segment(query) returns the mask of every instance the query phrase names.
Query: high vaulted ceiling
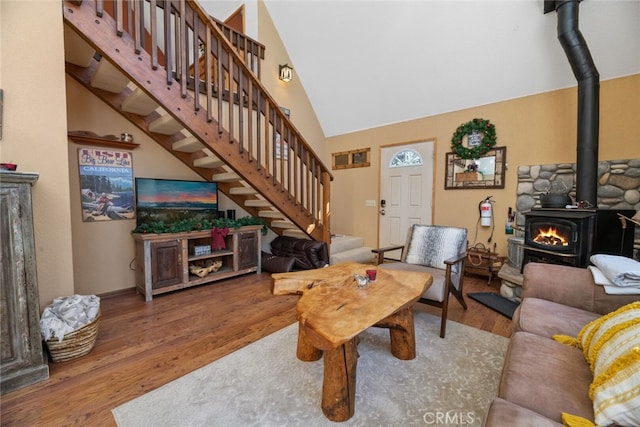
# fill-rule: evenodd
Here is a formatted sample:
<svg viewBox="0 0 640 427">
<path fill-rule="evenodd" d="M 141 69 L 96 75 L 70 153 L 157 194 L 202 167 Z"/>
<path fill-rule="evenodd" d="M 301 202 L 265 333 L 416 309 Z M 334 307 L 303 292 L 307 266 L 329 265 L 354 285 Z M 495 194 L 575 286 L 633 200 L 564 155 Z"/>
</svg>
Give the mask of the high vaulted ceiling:
<svg viewBox="0 0 640 427">
<path fill-rule="evenodd" d="M 577 85 L 569 64 L 557 37 L 557 12 L 543 14 L 543 0 L 475 1 L 434 0 L 430 1 L 382 0 L 370 1 L 264 0 L 289 55 L 295 74 L 304 87 L 327 137 L 549 91 Z M 587 0 L 580 3 L 579 25 L 602 80 L 640 73 L 640 0 Z M 240 4 L 231 0 L 227 5 Z"/>
</svg>

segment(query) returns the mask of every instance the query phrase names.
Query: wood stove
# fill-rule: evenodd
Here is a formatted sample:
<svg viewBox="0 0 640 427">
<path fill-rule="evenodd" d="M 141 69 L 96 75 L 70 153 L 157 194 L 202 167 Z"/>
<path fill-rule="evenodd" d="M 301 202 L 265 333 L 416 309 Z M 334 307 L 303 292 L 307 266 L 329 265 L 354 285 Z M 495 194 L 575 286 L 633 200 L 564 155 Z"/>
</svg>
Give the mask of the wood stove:
<svg viewBox="0 0 640 427">
<path fill-rule="evenodd" d="M 522 266 L 529 262 L 540 262 L 569 265 L 579 267 L 587 267 L 589 263 L 589 257 L 593 254 L 606 254 L 632 257 L 633 253 L 634 231 L 634 224 L 629 221 L 622 220 L 618 214 L 631 218 L 636 212 L 632 210 L 576 209 L 564 209 L 534 208 L 529 213 L 525 213 L 525 229 L 523 259 Z"/>
</svg>

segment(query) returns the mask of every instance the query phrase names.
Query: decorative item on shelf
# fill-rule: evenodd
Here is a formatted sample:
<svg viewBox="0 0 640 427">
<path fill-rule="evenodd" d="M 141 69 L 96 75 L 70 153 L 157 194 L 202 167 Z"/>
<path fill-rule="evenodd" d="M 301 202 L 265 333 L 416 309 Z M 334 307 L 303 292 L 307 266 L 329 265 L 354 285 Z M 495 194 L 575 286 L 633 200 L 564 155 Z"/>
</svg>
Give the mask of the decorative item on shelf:
<svg viewBox="0 0 640 427">
<path fill-rule="evenodd" d="M 194 246 L 194 255 L 197 256 L 207 255 L 211 253 L 211 245 L 200 245 L 198 246 Z"/>
<path fill-rule="evenodd" d="M 211 246 L 213 250 L 222 250 L 226 249 L 226 243 L 224 238 L 229 234 L 229 228 L 218 228 L 214 227 L 212 230 L 212 239 Z"/>
<path fill-rule="evenodd" d="M 16 171 L 17 169 L 17 164 L 15 164 L 11 162 L 7 163 L 0 163 L 0 170 L 9 171 Z"/>
<path fill-rule="evenodd" d="M 222 266 L 222 261 L 218 260 L 213 261 L 208 259 L 204 266 L 201 266 L 193 264 L 189 265 L 189 271 L 193 274 L 201 278 L 205 277 L 209 274 L 213 272 L 217 272 Z"/>
<path fill-rule="evenodd" d="M 478 159 L 484 155 L 496 145 L 496 134 L 495 127 L 490 121 L 479 118 L 475 118 L 471 121 L 460 125 L 453 134 L 451 148 L 456 155 L 463 159 Z M 463 146 L 463 138 L 467 135 L 467 146 Z"/>
<path fill-rule="evenodd" d="M 68 138 L 73 142 L 79 144 L 100 146 L 103 147 L 119 148 L 134 149 L 140 145 L 133 142 L 133 137 L 127 133 L 122 133 L 119 137 L 111 134 L 109 135 L 101 136 L 89 131 L 68 131 Z"/>
<path fill-rule="evenodd" d="M 284 82 L 289 82 L 292 80 L 292 76 L 293 68 L 287 64 L 283 64 L 285 65 L 279 65 L 279 79 Z"/>
</svg>

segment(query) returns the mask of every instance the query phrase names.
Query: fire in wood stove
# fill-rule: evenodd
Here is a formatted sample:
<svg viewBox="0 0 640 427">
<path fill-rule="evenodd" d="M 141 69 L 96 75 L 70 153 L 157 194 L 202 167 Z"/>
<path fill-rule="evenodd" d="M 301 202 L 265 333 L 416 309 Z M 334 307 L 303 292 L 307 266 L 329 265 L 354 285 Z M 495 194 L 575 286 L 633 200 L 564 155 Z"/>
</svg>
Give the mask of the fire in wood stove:
<svg viewBox="0 0 640 427">
<path fill-rule="evenodd" d="M 544 230 L 539 230 L 537 235 L 533 239 L 534 242 L 540 244 L 550 246 L 569 246 L 568 236 L 565 236 L 559 233 L 556 227 L 551 226 Z"/>
</svg>

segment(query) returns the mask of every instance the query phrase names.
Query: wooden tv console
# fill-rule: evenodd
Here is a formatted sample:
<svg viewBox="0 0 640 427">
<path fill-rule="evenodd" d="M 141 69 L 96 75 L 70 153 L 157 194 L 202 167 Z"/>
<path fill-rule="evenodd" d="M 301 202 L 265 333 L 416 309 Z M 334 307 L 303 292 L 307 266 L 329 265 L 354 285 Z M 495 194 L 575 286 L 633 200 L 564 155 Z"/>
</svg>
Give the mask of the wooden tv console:
<svg viewBox="0 0 640 427">
<path fill-rule="evenodd" d="M 134 233 L 136 260 L 136 290 L 145 296 L 145 301 L 151 301 L 154 295 L 203 284 L 252 272 L 261 273 L 261 225 L 252 225 L 229 230 L 229 234 L 225 237 L 226 249 L 206 251 L 207 246 L 211 247 L 212 235 L 211 230 L 177 233 L 149 234 Z M 218 270 L 203 277 L 190 273 L 190 265 L 205 266 L 215 261 L 221 261 L 222 265 Z M 196 247 L 200 248 L 196 256 Z"/>
</svg>

